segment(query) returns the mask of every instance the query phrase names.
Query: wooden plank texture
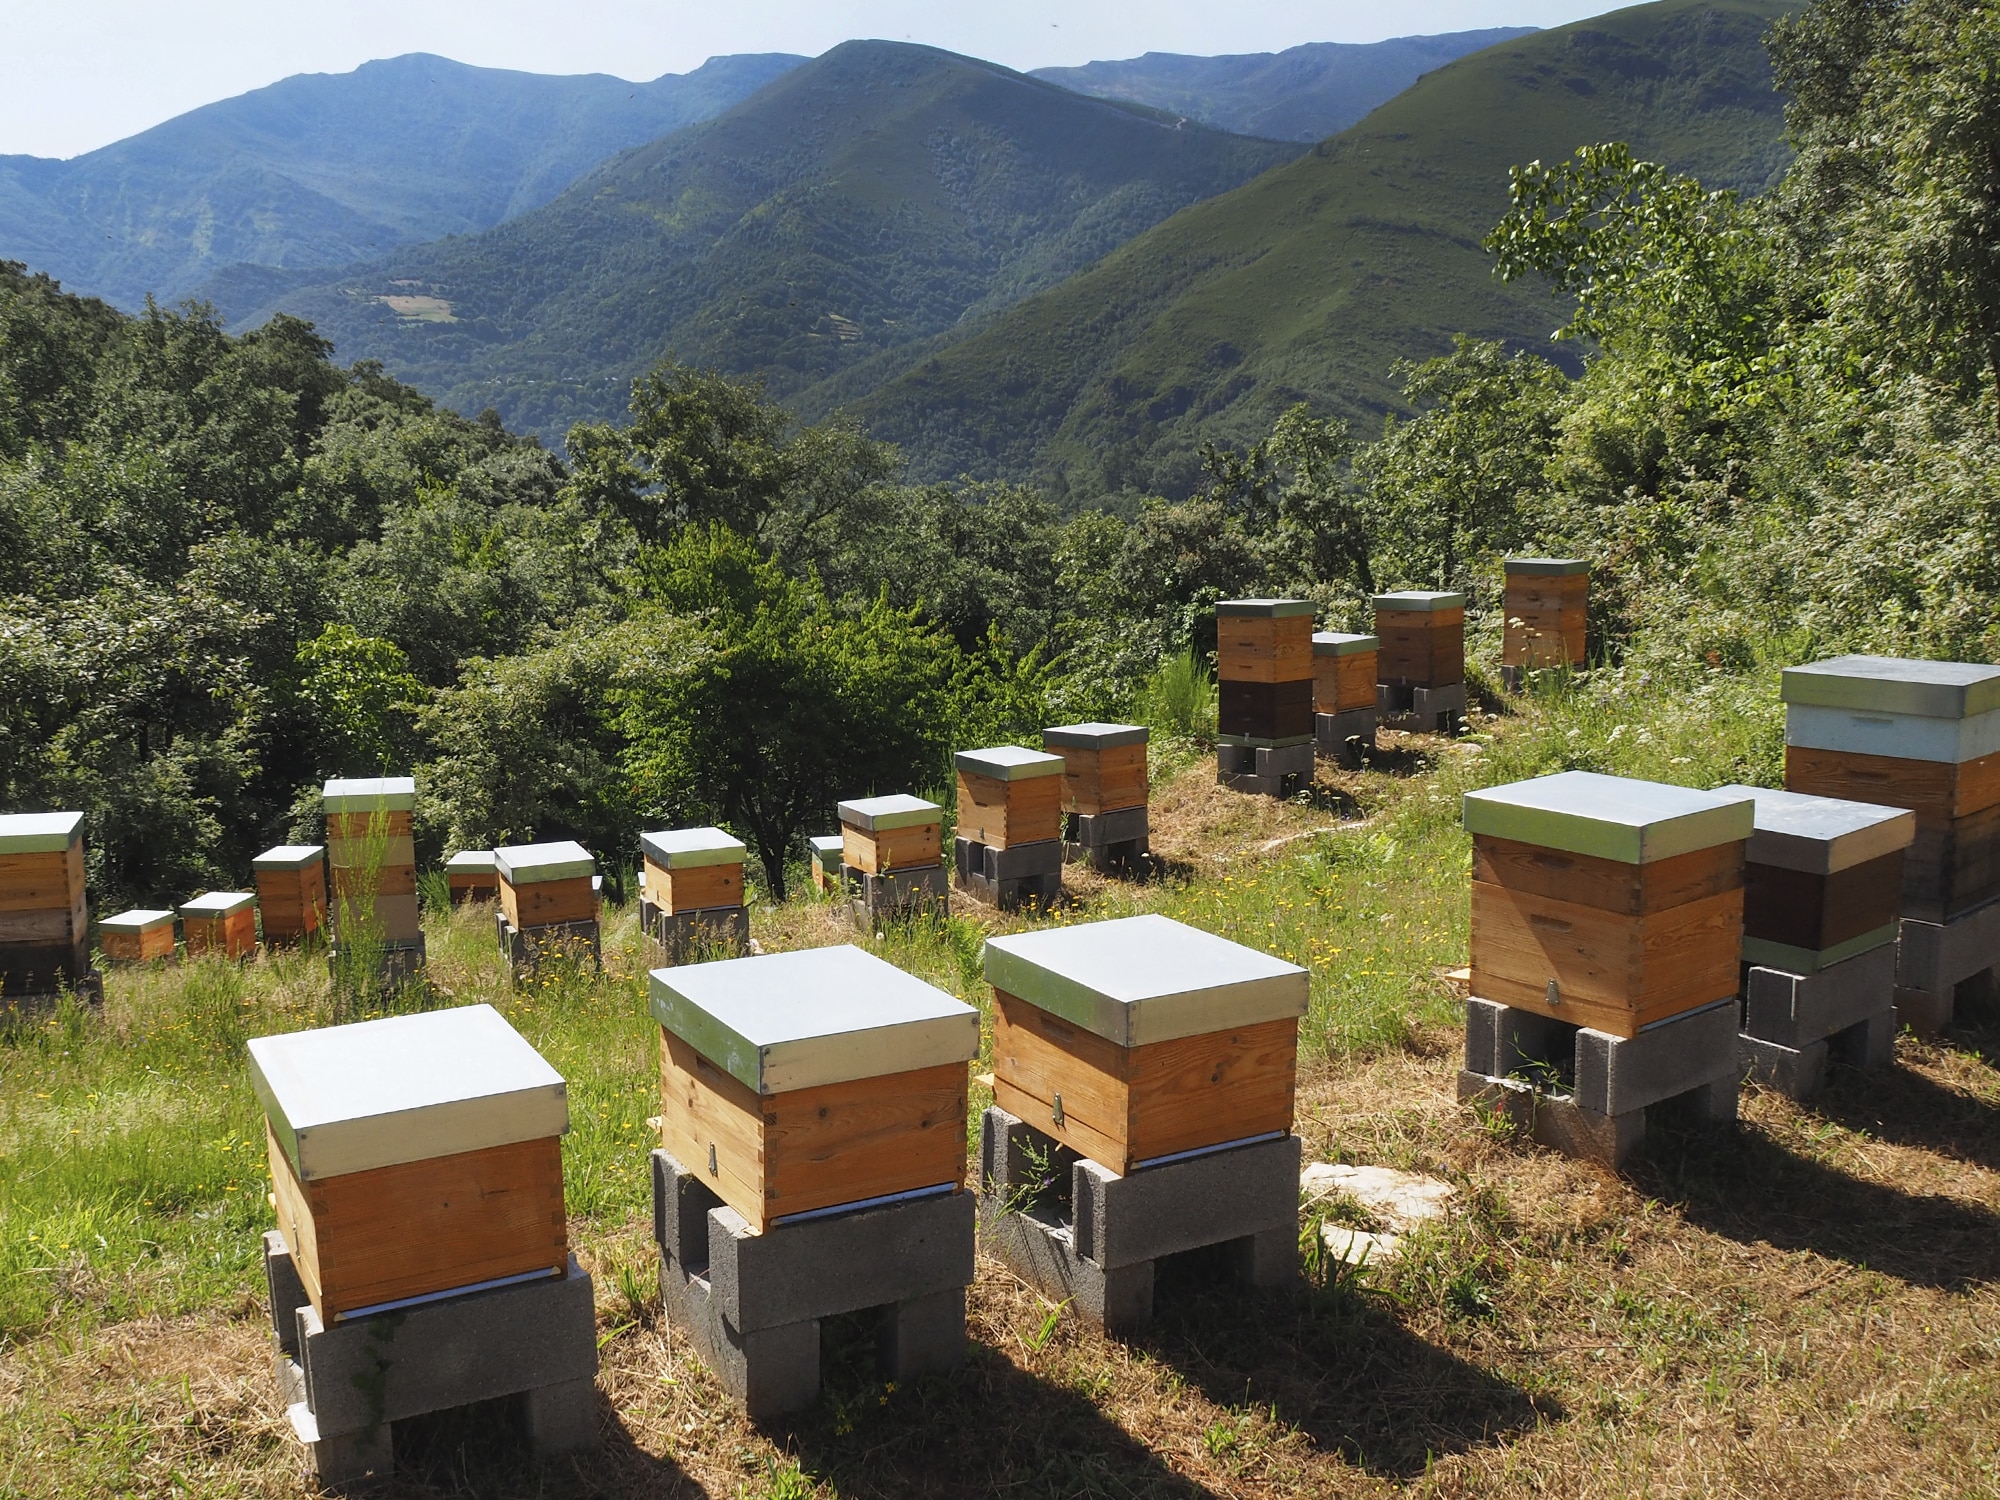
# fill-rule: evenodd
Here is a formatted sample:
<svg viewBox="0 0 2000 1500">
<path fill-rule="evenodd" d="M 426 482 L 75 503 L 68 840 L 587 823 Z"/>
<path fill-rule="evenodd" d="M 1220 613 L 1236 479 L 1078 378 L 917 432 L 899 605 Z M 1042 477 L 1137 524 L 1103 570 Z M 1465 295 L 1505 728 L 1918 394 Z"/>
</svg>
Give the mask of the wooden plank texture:
<svg viewBox="0 0 2000 1500">
<path fill-rule="evenodd" d="M 331 891 L 335 899 L 374 896 L 414 896 L 416 892 L 416 871 L 411 865 L 384 865 L 373 869 L 336 867 L 332 868 Z"/>
<path fill-rule="evenodd" d="M 645 859 L 646 889 L 653 903 L 669 914 L 688 911 L 741 906 L 744 902 L 744 866 L 740 862 L 699 866 L 677 871 L 665 869 L 650 859 Z"/>
<path fill-rule="evenodd" d="M 175 951 L 175 932 L 173 924 L 167 923 L 147 931 L 140 931 L 100 928 L 99 947 L 107 959 L 125 962 L 141 962 L 172 957 Z"/>
<path fill-rule="evenodd" d="M 1378 652 L 1362 651 L 1343 656 L 1316 658 L 1314 705 L 1317 712 L 1330 714 L 1375 706 L 1378 665 Z"/>
<path fill-rule="evenodd" d="M 874 874 L 933 866 L 941 863 L 941 821 L 870 832 L 846 824 L 842 825 L 844 864 Z"/>
<path fill-rule="evenodd" d="M 1147 805 L 1149 798 L 1148 746 L 1143 743 L 1102 748 L 1054 747 L 1052 751 L 1065 759 L 1065 773 L 1062 778 L 1062 810 L 1088 815 Z"/>
<path fill-rule="evenodd" d="M 1274 683 L 1310 680 L 1313 673 L 1312 635 L 1314 622 L 1309 614 L 1278 617 L 1217 614 L 1217 674 L 1220 681 Z"/>
<path fill-rule="evenodd" d="M 20 854 L 0 854 L 0 912 L 37 911 L 67 911 L 84 900 L 84 869 L 80 843 L 66 850 Z"/>
<path fill-rule="evenodd" d="M 1311 736 L 1313 729 L 1313 681 L 1309 678 L 1296 682 L 1269 684 L 1225 681 L 1218 685 L 1218 726 L 1221 733 L 1271 739 Z"/>
<path fill-rule="evenodd" d="M 1744 845 L 1736 841 L 1638 865 L 1480 834 L 1473 839 L 1473 878 L 1519 892 L 1555 898 L 1632 916 L 1647 915 L 1742 887 L 1745 881 Z"/>
<path fill-rule="evenodd" d="M 1808 794 L 1910 809 L 1915 812 L 1921 825 L 1941 826 L 1952 819 L 1967 817 L 2000 804 L 2000 752 L 1961 764 L 1786 746 L 1786 790 Z"/>
<path fill-rule="evenodd" d="M 566 1270 L 568 1251 L 559 1137 L 549 1137 L 301 1183 L 267 1124 L 267 1151 L 279 1224 L 312 1304 L 325 1320 L 356 1309 L 545 1268 Z"/>
<path fill-rule="evenodd" d="M 256 907 L 247 905 L 236 912 L 212 918 L 183 917 L 182 924 L 187 951 L 190 958 L 212 953 L 231 959 L 239 959 L 254 955 L 257 944 Z"/>
<path fill-rule="evenodd" d="M 500 882 L 500 904 L 510 924 L 519 929 L 576 921 L 588 921 L 597 917 L 597 898 L 589 875 L 517 885 L 504 880 Z"/>
<path fill-rule="evenodd" d="M 1427 614 L 1395 611 L 1378 613 L 1376 632 L 1378 639 L 1377 668 L 1379 681 L 1433 687 L 1448 686 L 1464 680 L 1464 649 L 1463 610 L 1456 610 Z"/>
<path fill-rule="evenodd" d="M 412 833 L 412 813 L 408 810 L 371 812 L 336 812 L 327 815 L 328 839 L 355 839 L 395 837 L 409 837 Z"/>
<path fill-rule="evenodd" d="M 1505 581 L 1503 607 L 1508 615 L 1536 611 L 1582 609 L 1587 605 L 1588 574 L 1549 576 L 1508 574 Z"/>
<path fill-rule="evenodd" d="M 325 926 L 327 890 L 323 863 L 316 861 L 300 869 L 290 870 L 259 869 L 255 872 L 260 913 L 265 940 L 269 942 L 296 942 Z"/>
<path fill-rule="evenodd" d="M 1061 838 L 1064 777 L 1048 775 L 1007 782 L 961 770 L 957 772 L 957 835 L 995 849 Z"/>
<path fill-rule="evenodd" d="M 1904 851 L 1898 850 L 1827 876 L 1754 863 L 1746 866 L 1745 936 L 1817 951 L 1830 948 L 1879 929 L 1896 919 L 1902 900 Z"/>
</svg>

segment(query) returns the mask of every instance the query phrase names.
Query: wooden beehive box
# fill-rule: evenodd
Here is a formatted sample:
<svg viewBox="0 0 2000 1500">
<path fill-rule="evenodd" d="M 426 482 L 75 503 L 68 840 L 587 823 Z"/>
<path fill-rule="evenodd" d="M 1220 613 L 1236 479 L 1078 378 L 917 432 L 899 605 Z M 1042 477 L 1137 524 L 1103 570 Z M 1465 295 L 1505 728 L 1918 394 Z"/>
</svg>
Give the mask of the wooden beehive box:
<svg viewBox="0 0 2000 1500">
<path fill-rule="evenodd" d="M 1508 558 L 1505 563 L 1502 665 L 1532 669 L 1566 665 L 1581 666 L 1585 661 L 1589 563 L 1582 559 Z"/>
<path fill-rule="evenodd" d="M 993 1058 L 995 1104 L 1074 1150 L 1119 1174 L 1183 1152 L 1283 1134 L 1292 1128 L 1299 1021 L 1309 1002 L 1306 970 L 1164 917 L 1149 915 L 993 938 L 985 944 L 985 976 L 994 989 Z"/>
<path fill-rule="evenodd" d="M 1755 826 L 1747 848 L 1743 961 L 1808 975 L 1896 939 L 1905 852 L 1916 835 L 1915 815 L 1907 810 L 1734 784 L 1717 789 L 1720 794 L 1748 796 L 1755 804 Z"/>
<path fill-rule="evenodd" d="M 1061 839 L 1065 762 L 1062 756 L 1014 745 L 959 752 L 955 755 L 957 795 L 957 837 L 997 849 Z"/>
<path fill-rule="evenodd" d="M 742 842 L 717 827 L 702 827 L 640 834 L 648 899 L 665 914 L 743 906 L 744 902 L 744 864 L 748 850 Z"/>
<path fill-rule="evenodd" d="M 912 795 L 900 794 L 843 801 L 836 806 L 842 830 L 844 864 L 870 874 L 933 867 L 942 863 L 942 807 Z"/>
<path fill-rule="evenodd" d="M 1319 632 L 1311 637 L 1314 662 L 1314 711 L 1331 715 L 1359 709 L 1374 709 L 1377 705 L 1378 638 L 1372 635 Z"/>
<path fill-rule="evenodd" d="M 323 790 L 323 808 L 327 822 L 327 861 L 330 872 L 329 918 L 337 935 L 345 922 L 373 926 L 375 935 L 388 944 L 412 944 L 421 937 L 413 836 L 415 781 L 407 777 L 328 780 Z"/>
<path fill-rule="evenodd" d="M 327 906 L 324 849 L 321 845 L 284 846 L 270 848 L 252 861 L 265 943 L 295 943 L 324 928 Z"/>
<path fill-rule="evenodd" d="M 1087 816 L 1144 806 L 1149 802 L 1148 727 L 1091 722 L 1048 728 L 1043 731 L 1044 748 L 1063 760 L 1061 810 Z"/>
<path fill-rule="evenodd" d="M 107 960 L 132 963 L 172 958 L 176 950 L 175 913 L 170 910 L 135 909 L 100 920 L 98 931 L 99 950 Z"/>
<path fill-rule="evenodd" d="M 1790 791 L 1909 809 L 1916 817 L 1917 835 L 1905 859 L 1901 914 L 1940 923 L 2000 895 L 2000 666 L 1849 656 L 1785 670 L 1781 690 L 1787 706 L 1786 787 Z"/>
<path fill-rule="evenodd" d="M 497 901 L 499 896 L 499 880 L 492 850 L 464 850 L 454 854 L 445 862 L 445 872 L 450 901 L 454 905 L 475 901 Z"/>
<path fill-rule="evenodd" d="M 1464 681 L 1464 627 L 1465 595 L 1454 592 L 1400 591 L 1374 596 L 1379 682 L 1432 689 L 1451 686 Z"/>
<path fill-rule="evenodd" d="M 966 1165 L 967 1063 L 979 1052 L 978 1012 L 855 946 L 839 946 L 652 971 L 651 1010 L 661 1024 L 662 1144 L 760 1233 L 797 1215 L 920 1193 L 962 1190 Z"/>
<path fill-rule="evenodd" d="M 256 1039 L 249 1043 L 252 1082 L 266 1112 L 268 1153 L 277 1221 L 311 1302 L 326 1322 L 516 1280 L 567 1273 L 568 1256 L 560 1139 L 569 1126 L 565 1082 L 491 1006 L 475 1005 Z"/>
<path fill-rule="evenodd" d="M 233 960 L 254 956 L 258 942 L 256 896 L 248 892 L 210 892 L 192 899 L 178 908 L 188 956 L 192 959 L 212 952 Z"/>
<path fill-rule="evenodd" d="M 43 993 L 74 982 L 89 970 L 88 917 L 84 882 L 83 813 L 65 812 L 0 815 L 0 994 Z"/>
<path fill-rule="evenodd" d="M 1216 606 L 1219 733 L 1227 739 L 1272 742 L 1296 742 L 1312 737 L 1314 663 L 1312 645 L 1313 606 L 1310 601 L 1289 599 L 1221 600 Z"/>
<path fill-rule="evenodd" d="M 1745 845 L 1753 829 L 1753 804 L 1747 797 L 1582 772 L 1567 772 L 1465 795 L 1464 821 L 1474 840 L 1471 903 L 1471 993 L 1477 997 L 1629 1038 L 1648 1025 L 1737 994 L 1743 931 Z"/>
<path fill-rule="evenodd" d="M 501 909 L 508 923 L 517 931 L 565 923 L 596 920 L 595 859 L 575 841 L 558 841 L 533 845 L 501 847 L 494 851 L 495 868 L 499 879 Z"/>
<path fill-rule="evenodd" d="M 840 890 L 843 881 L 844 839 L 840 834 L 811 836 L 808 840 L 808 852 L 811 880 L 814 887 L 823 892 Z"/>
</svg>

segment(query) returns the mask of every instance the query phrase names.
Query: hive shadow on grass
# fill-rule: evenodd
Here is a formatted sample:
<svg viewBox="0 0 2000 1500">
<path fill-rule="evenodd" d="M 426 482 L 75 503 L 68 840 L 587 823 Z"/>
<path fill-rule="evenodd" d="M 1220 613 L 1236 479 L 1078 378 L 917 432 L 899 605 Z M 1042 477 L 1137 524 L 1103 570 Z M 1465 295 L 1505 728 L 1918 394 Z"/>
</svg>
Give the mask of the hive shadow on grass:
<svg viewBox="0 0 2000 1500">
<path fill-rule="evenodd" d="M 538 1460 L 529 1447 L 515 1398 L 502 1398 L 399 1422 L 395 1430 L 396 1474 L 392 1485 L 358 1487 L 373 1500 L 428 1500 L 473 1495 L 489 1500 L 557 1500 L 567 1497 L 640 1496 L 654 1497 L 699 1496 L 704 1491 L 670 1459 L 645 1452 L 633 1442 L 601 1388 L 596 1397 L 599 1448 Z"/>
<path fill-rule="evenodd" d="M 1139 1342 L 1225 1410 L 1259 1406 L 1306 1435 L 1323 1454 L 1338 1453 L 1367 1473 L 1394 1480 L 1421 1477 L 1436 1458 L 1508 1440 L 1566 1415 L 1550 1396 L 1533 1397 L 1511 1382 L 1413 1334 L 1372 1298 L 1350 1290 L 1248 1292 L 1228 1282 L 1224 1246 L 1166 1258 L 1158 1264 L 1155 1327 Z"/>
<path fill-rule="evenodd" d="M 1912 1285 L 1954 1289 L 2000 1279 L 2000 1217 L 1977 1205 L 1939 1195 L 1913 1193 L 1864 1180 L 1795 1154 L 1759 1130 L 1739 1127 L 1736 1131 L 1705 1130 L 1669 1131 L 1649 1141 L 1629 1173 L 1637 1189 L 1674 1205 L 1689 1223 L 1745 1244 L 1763 1243 L 1785 1251 L 1805 1250 L 1881 1273 Z"/>
<path fill-rule="evenodd" d="M 1810 1101 L 1812 1113 L 1877 1140 L 2000 1171 L 2000 1110 L 1971 1096 L 1954 1091 L 1909 1068 L 1896 1067 L 1865 1075 L 1846 1068 L 1829 1068 L 1827 1087 Z M 1988 1032 L 1978 1050 L 1983 1060 L 2000 1055 L 2000 1039 Z"/>
</svg>

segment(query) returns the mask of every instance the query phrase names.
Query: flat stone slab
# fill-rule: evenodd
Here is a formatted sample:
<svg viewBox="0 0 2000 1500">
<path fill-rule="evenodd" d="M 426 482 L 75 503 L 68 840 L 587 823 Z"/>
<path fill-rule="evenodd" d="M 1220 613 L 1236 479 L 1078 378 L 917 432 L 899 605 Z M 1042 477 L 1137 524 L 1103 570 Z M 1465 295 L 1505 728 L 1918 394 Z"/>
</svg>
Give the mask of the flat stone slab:
<svg viewBox="0 0 2000 1500">
<path fill-rule="evenodd" d="M 1338 1194 L 1352 1198 L 1369 1211 L 1400 1228 L 1443 1218 L 1456 1191 L 1451 1184 L 1424 1174 L 1377 1166 L 1358 1166 L 1314 1162 L 1301 1171 L 1301 1191 L 1308 1199 Z"/>
</svg>

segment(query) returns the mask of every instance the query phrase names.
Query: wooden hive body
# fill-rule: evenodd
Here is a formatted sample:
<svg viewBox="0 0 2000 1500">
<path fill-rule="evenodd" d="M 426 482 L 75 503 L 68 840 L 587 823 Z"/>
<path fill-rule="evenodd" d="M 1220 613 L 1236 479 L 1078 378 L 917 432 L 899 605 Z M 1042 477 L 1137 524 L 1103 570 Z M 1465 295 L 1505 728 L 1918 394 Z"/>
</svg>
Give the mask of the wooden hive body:
<svg viewBox="0 0 2000 1500">
<path fill-rule="evenodd" d="M 326 926 L 327 888 L 323 846 L 279 846 L 258 856 L 252 863 L 264 940 L 268 943 L 297 943 Z"/>
<path fill-rule="evenodd" d="M 1746 870 L 1744 960 L 1809 974 L 1857 953 L 1893 941 L 1902 892 L 1904 856 L 1915 834 L 1915 816 L 1906 810 L 1744 786 L 1719 788 L 1719 792 L 1749 796 L 1756 802 L 1756 826 L 1748 846 Z"/>
<path fill-rule="evenodd" d="M 963 1189 L 969 1062 L 978 1050 L 978 1012 L 855 947 L 837 947 L 653 971 L 652 1008 L 661 1025 L 662 1145 L 760 1233 L 791 1217 L 905 1194 Z"/>
<path fill-rule="evenodd" d="M 1216 606 L 1219 733 L 1231 739 L 1271 742 L 1301 740 L 1312 736 L 1314 661 L 1312 643 L 1313 610 L 1309 601 L 1282 599 L 1221 600 Z"/>
<path fill-rule="evenodd" d="M 500 906 L 509 924 L 519 931 L 597 918 L 594 858 L 574 840 L 531 845 L 502 847 L 493 851 L 500 889 Z"/>
<path fill-rule="evenodd" d="M 1122 1175 L 1162 1157 L 1290 1131 L 1295 1101 L 1298 1022 L 1307 1005 L 1306 971 L 1161 917 L 1148 916 L 993 939 L 986 948 L 986 976 L 994 988 L 994 1091 L 996 1104 L 1075 1151 Z"/>
<path fill-rule="evenodd" d="M 840 889 L 844 859 L 844 839 L 840 834 L 815 836 L 808 840 L 808 851 L 811 881 L 815 888 L 825 893 Z"/>
<path fill-rule="evenodd" d="M 135 910 L 119 914 L 100 923 L 98 937 L 99 948 L 106 959 L 124 962 L 144 962 L 172 958 L 176 950 L 175 914 L 168 910 Z"/>
<path fill-rule="evenodd" d="M 88 970 L 89 943 L 81 812 L 0 815 L 0 994 L 45 992 L 74 982 Z"/>
<path fill-rule="evenodd" d="M 1409 591 L 1375 596 L 1378 682 L 1437 689 L 1464 681 L 1464 598 L 1463 594 Z"/>
<path fill-rule="evenodd" d="M 1646 1026 L 1736 994 L 1743 932 L 1745 848 L 1753 815 L 1747 798 L 1573 772 L 1471 794 L 1466 798 L 1466 824 L 1475 837 L 1471 905 L 1471 987 L 1477 997 L 1630 1038 Z"/>
<path fill-rule="evenodd" d="M 744 904 L 744 862 L 748 851 L 742 843 L 718 828 L 706 827 L 640 835 L 648 898 L 666 914 L 739 907 Z"/>
<path fill-rule="evenodd" d="M 178 910 L 189 958 L 212 953 L 234 960 L 253 956 L 258 944 L 256 901 L 253 894 L 246 892 L 221 892 L 204 895 L 182 905 Z"/>
<path fill-rule="evenodd" d="M 957 836 L 997 849 L 1061 838 L 1065 761 L 1060 755 L 1009 746 L 956 754 L 955 763 L 957 786 Z"/>
<path fill-rule="evenodd" d="M 414 779 L 413 778 L 336 779 L 325 784 L 322 800 L 327 822 L 327 863 L 329 871 L 329 921 L 337 934 L 346 922 L 372 929 L 381 940 L 393 944 L 414 943 L 421 935 L 413 837 Z"/>
<path fill-rule="evenodd" d="M 277 1221 L 314 1307 L 326 1321 L 390 1304 L 471 1289 L 499 1280 L 565 1273 L 569 1259 L 559 1137 L 568 1127 L 563 1081 L 487 1006 L 476 1006 L 252 1042 L 253 1080 L 267 1111 L 267 1147 Z"/>
<path fill-rule="evenodd" d="M 842 830 L 844 864 L 870 874 L 934 867 L 942 863 L 942 807 L 906 794 L 843 801 L 837 808 Z"/>
<path fill-rule="evenodd" d="M 1505 564 L 1504 623 L 1502 650 L 1502 665 L 1532 668 L 1584 664 L 1586 655 L 1588 564 L 1578 559 L 1508 559 Z"/>
<path fill-rule="evenodd" d="M 499 880 L 491 850 L 468 850 L 454 854 L 446 861 L 445 872 L 450 900 L 455 905 L 473 901 L 497 901 L 499 897 Z"/>
<path fill-rule="evenodd" d="M 1086 723 L 1049 728 L 1044 731 L 1044 748 L 1064 759 L 1061 810 L 1089 816 L 1147 805 L 1149 798 L 1148 729 L 1144 726 Z"/>
<path fill-rule="evenodd" d="M 1374 709 L 1377 704 L 1379 638 L 1369 635 L 1354 635 L 1326 632 L 1313 635 L 1315 672 L 1314 681 L 1314 706 L 1316 713 L 1335 714 L 1360 709 Z"/>
</svg>

